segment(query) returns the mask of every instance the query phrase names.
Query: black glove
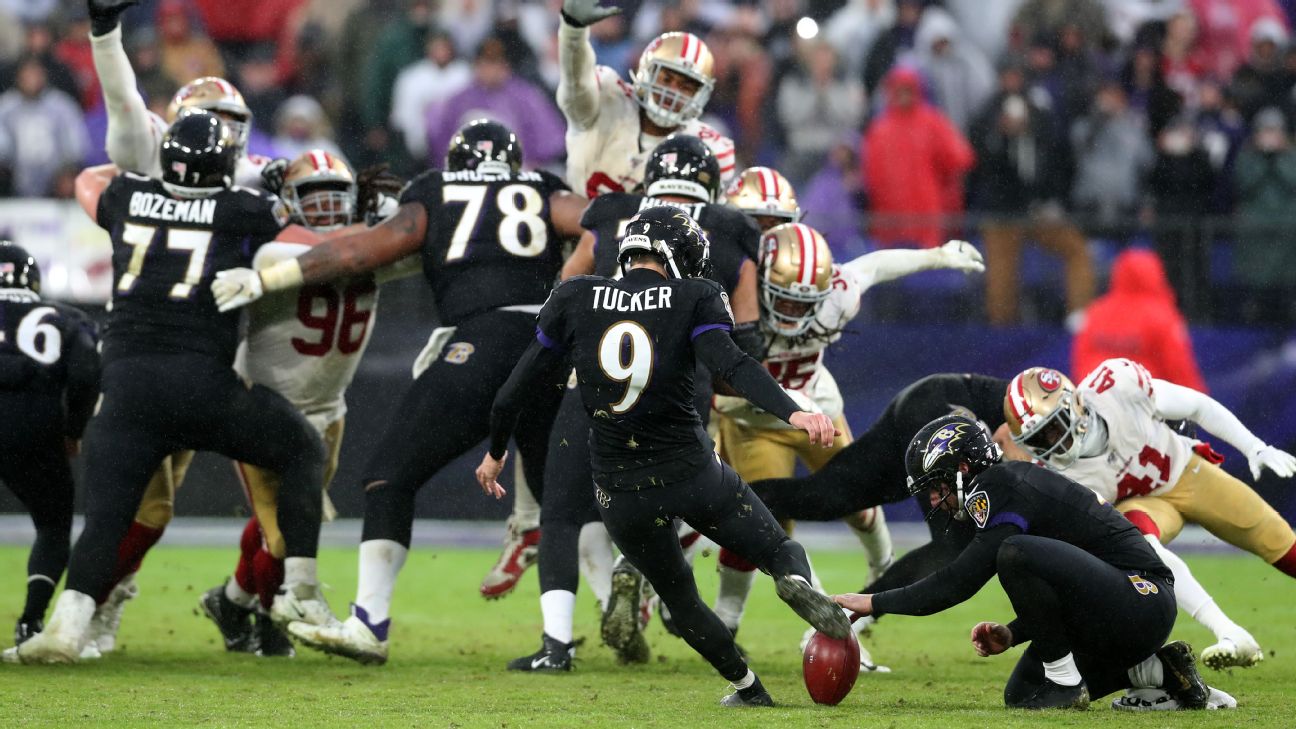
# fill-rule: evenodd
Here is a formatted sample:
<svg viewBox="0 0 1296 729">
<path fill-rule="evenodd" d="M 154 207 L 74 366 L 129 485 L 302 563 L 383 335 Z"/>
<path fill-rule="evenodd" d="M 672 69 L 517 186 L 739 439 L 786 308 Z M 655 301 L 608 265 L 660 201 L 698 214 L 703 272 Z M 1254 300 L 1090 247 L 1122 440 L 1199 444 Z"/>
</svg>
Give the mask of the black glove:
<svg viewBox="0 0 1296 729">
<path fill-rule="evenodd" d="M 128 7 L 138 4 L 139 0 L 88 0 L 88 13 L 91 23 L 91 31 L 94 36 L 103 36 L 109 33 L 117 27 L 120 17 Z"/>
<path fill-rule="evenodd" d="M 401 178 L 389 171 L 388 165 L 384 163 L 369 167 L 361 171 L 357 177 L 357 218 L 364 220 L 367 224 L 372 225 L 377 222 L 377 216 L 384 195 L 394 197 L 398 195 L 403 188 L 405 183 Z"/>
<path fill-rule="evenodd" d="M 290 162 L 285 158 L 277 158 L 266 164 L 261 171 L 261 178 L 265 189 L 270 192 L 276 195 L 280 195 L 284 185 L 286 171 Z"/>
<path fill-rule="evenodd" d="M 622 12 L 621 7 L 608 7 L 600 5 L 598 0 L 564 0 L 561 12 L 562 19 L 569 25 L 580 29 L 611 16 Z"/>
</svg>

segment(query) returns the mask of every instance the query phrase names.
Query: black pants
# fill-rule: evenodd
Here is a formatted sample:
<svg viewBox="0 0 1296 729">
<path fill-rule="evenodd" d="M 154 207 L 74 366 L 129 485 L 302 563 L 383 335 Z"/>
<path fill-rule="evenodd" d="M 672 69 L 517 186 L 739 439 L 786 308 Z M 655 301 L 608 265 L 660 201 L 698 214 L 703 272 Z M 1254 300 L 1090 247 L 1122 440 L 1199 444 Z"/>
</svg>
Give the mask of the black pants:
<svg viewBox="0 0 1296 729">
<path fill-rule="evenodd" d="M 403 398 L 378 449 L 373 453 L 365 472 L 365 510 L 362 540 L 387 539 L 409 547 L 417 492 L 435 473 L 489 436 L 489 414 L 495 396 L 535 335 L 535 315 L 522 312 L 494 311 L 473 318 L 461 324 L 442 355 L 415 381 Z M 557 381 L 536 393 L 535 402 L 520 415 L 514 436 L 529 485 L 538 500 L 542 497 L 550 428 L 562 393 Z"/>
<path fill-rule="evenodd" d="M 25 621 L 41 620 L 68 561 L 73 512 L 74 484 L 63 437 L 63 409 L 61 396 L 56 393 L 0 390 L 0 479 L 23 504 L 32 519 L 36 534 L 27 565 L 27 596 L 21 619 Z"/>
<path fill-rule="evenodd" d="M 771 514 L 733 470 L 715 458 L 689 480 L 662 487 L 630 492 L 595 492 L 603 517 L 613 540 L 628 560 L 646 576 L 671 614 L 684 639 L 724 677 L 733 682 L 745 677 L 748 667 L 740 655 L 727 628 L 699 596 L 692 570 L 683 555 L 673 520 L 681 519 L 710 539 L 775 576 L 794 574 L 810 579 L 810 568 L 803 548 L 789 538 Z"/>
<path fill-rule="evenodd" d="M 95 597 L 110 589 L 119 544 L 127 532 L 152 474 L 166 455 L 181 450 L 211 451 L 279 474 L 278 514 L 289 557 L 314 557 L 317 548 L 322 504 L 323 447 L 315 430 L 287 400 L 266 387 L 245 385 L 226 362 L 195 354 L 142 354 L 110 361 L 103 370 L 102 406 L 87 428 L 84 445 L 85 462 L 86 525 L 72 552 L 66 587 Z"/>
<path fill-rule="evenodd" d="M 1072 544 L 1042 537 L 1018 534 L 1004 541 L 997 555 L 998 577 L 1018 616 L 1013 624 L 1018 643 L 1031 641 L 1005 687 L 1005 702 L 1010 706 L 1031 695 L 1044 680 L 1043 663 L 1072 654 L 1093 699 L 1131 686 L 1126 671 L 1155 653 L 1170 634 L 1177 612 L 1172 584 L 1163 578 L 1146 576 L 1108 564 Z"/>
</svg>

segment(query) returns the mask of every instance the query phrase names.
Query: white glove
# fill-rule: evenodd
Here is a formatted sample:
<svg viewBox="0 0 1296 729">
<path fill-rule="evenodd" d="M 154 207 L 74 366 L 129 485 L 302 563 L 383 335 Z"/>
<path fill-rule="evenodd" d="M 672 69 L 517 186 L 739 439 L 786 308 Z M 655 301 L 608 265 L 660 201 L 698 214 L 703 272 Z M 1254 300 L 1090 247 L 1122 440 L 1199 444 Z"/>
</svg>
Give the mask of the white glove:
<svg viewBox="0 0 1296 729">
<path fill-rule="evenodd" d="M 1268 469 L 1281 478 L 1289 478 L 1296 474 L 1296 458 L 1288 453 L 1268 445 L 1262 445 L 1247 456 L 1250 469 L 1255 480 L 1260 480 L 1264 467 Z"/>
<path fill-rule="evenodd" d="M 249 304 L 261 298 L 264 294 L 260 273 L 248 268 L 234 268 L 217 272 L 211 286 L 213 296 L 220 312 L 226 312 Z"/>
<path fill-rule="evenodd" d="M 578 28 L 585 27 L 611 16 L 622 12 L 621 7 L 608 7 L 600 5 L 598 0 L 563 0 L 561 13 L 568 24 Z"/>
<path fill-rule="evenodd" d="M 951 240 L 939 247 L 942 267 L 972 273 L 984 272 L 985 268 L 983 256 L 976 248 L 966 241 L 958 240 Z"/>
</svg>

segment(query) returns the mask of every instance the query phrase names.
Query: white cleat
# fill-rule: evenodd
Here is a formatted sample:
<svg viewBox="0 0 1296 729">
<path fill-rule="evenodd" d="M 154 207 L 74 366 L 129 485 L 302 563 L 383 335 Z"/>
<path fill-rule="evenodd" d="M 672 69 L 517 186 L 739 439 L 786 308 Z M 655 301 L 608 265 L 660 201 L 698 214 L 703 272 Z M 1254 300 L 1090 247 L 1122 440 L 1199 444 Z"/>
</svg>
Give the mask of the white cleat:
<svg viewBox="0 0 1296 729">
<path fill-rule="evenodd" d="M 19 661 L 26 664 L 38 664 L 75 663 L 78 659 L 87 637 L 89 625 L 95 610 L 95 600 L 88 595 L 65 589 L 56 602 L 51 618 L 44 631 L 24 642 L 16 651 Z"/>
<path fill-rule="evenodd" d="M 1112 700 L 1112 709 L 1122 711 L 1168 711 L 1187 710 L 1166 692 L 1160 689 L 1130 689 L 1123 695 Z M 1222 690 L 1208 686 L 1210 692 L 1206 707 L 1207 710 L 1234 709 L 1238 706 L 1236 699 Z"/>
<path fill-rule="evenodd" d="M 282 628 L 291 623 L 304 623 L 316 626 L 335 626 L 341 624 L 331 611 L 318 584 L 297 583 L 293 585 L 283 585 L 275 596 L 270 611 L 270 616 L 274 623 Z"/>
<path fill-rule="evenodd" d="M 301 622 L 290 623 L 287 627 L 287 633 L 308 647 L 330 654 L 346 657 L 367 665 L 380 665 L 386 663 L 388 656 L 388 640 L 379 638 L 369 626 L 359 617 L 352 615 L 344 621 L 331 625 L 313 625 Z"/>
<path fill-rule="evenodd" d="M 122 579 L 113 589 L 105 602 L 97 607 L 91 621 L 86 645 L 81 654 L 82 659 L 98 659 L 102 654 L 112 652 L 115 648 L 116 636 L 120 626 L 125 603 L 135 598 L 138 594 L 138 588 L 134 579 L 134 573 Z"/>
<path fill-rule="evenodd" d="M 1236 667 L 1244 668 L 1253 666 L 1261 662 L 1264 657 L 1263 651 L 1253 637 L 1244 631 L 1239 635 L 1224 638 L 1215 644 L 1202 650 L 1200 659 L 1203 664 L 1214 670 L 1222 670 L 1227 668 Z"/>
</svg>

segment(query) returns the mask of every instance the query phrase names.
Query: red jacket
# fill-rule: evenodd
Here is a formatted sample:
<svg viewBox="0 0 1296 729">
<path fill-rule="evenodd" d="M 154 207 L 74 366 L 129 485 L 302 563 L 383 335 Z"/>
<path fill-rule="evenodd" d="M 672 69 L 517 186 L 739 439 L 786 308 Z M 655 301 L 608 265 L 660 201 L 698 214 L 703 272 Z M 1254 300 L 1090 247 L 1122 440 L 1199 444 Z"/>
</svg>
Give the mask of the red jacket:
<svg viewBox="0 0 1296 729">
<path fill-rule="evenodd" d="M 1207 389 L 1198 367 L 1185 321 L 1178 309 L 1160 259 L 1154 252 L 1143 249 L 1130 249 L 1120 254 L 1113 265 L 1110 291 L 1093 302 L 1086 311 L 1084 325 L 1073 341 L 1072 370 L 1077 382 L 1108 358 L 1125 357 L 1141 363 L 1155 377 L 1203 392 Z"/>
<path fill-rule="evenodd" d="M 920 77 L 912 69 L 898 68 L 889 75 L 886 82 L 888 106 L 869 126 L 862 139 L 862 172 L 867 188 L 872 213 L 883 218 L 873 221 L 872 234 L 878 245 L 890 247 L 903 244 L 933 247 L 943 243 L 944 231 L 936 216 L 963 212 L 962 177 L 974 165 L 974 153 L 963 135 L 935 108 L 921 100 L 903 108 L 889 102 L 899 88 L 907 88 L 920 100 Z M 930 216 L 929 220 L 887 219 L 895 215 Z"/>
<path fill-rule="evenodd" d="M 197 0 L 196 4 L 208 34 L 216 43 L 281 41 L 281 33 L 291 15 L 306 0 Z M 374 22 L 383 22 L 379 19 Z"/>
</svg>

